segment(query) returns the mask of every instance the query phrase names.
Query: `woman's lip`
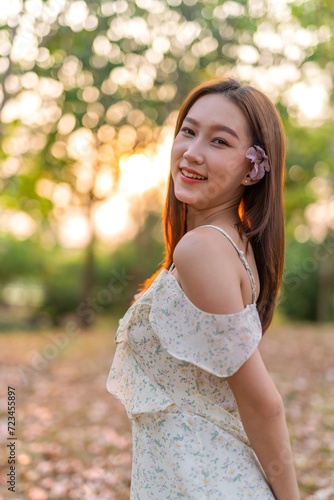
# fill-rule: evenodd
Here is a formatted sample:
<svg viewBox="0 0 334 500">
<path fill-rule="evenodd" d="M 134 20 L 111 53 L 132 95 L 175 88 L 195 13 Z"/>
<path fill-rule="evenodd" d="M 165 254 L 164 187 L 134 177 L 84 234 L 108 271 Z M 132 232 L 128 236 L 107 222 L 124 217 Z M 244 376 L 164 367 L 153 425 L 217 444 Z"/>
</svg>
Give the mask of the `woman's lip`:
<svg viewBox="0 0 334 500">
<path fill-rule="evenodd" d="M 190 173 L 192 173 L 201 177 L 207 177 L 205 176 L 191 168 L 187 167 L 180 166 L 180 169 L 181 171 L 184 170 Z"/>
<path fill-rule="evenodd" d="M 208 178 L 203 179 L 199 179 L 185 176 L 182 172 L 182 170 L 186 170 L 187 172 L 192 173 L 199 176 L 204 177 L 204 176 L 193 170 L 184 168 L 180 168 L 180 174 L 182 181 L 190 183 L 197 183 L 205 181 Z"/>
<path fill-rule="evenodd" d="M 193 181 L 202 182 L 207 180 L 207 177 L 199 172 L 188 167 L 182 167 L 181 165 L 180 170 L 180 172 L 182 179 L 186 179 L 190 181 Z M 204 179 L 195 179 L 192 177 L 187 177 L 187 176 L 183 174 L 182 170 L 186 170 L 185 171 L 190 173 L 191 174 L 198 175 L 198 177 L 204 177 Z"/>
</svg>

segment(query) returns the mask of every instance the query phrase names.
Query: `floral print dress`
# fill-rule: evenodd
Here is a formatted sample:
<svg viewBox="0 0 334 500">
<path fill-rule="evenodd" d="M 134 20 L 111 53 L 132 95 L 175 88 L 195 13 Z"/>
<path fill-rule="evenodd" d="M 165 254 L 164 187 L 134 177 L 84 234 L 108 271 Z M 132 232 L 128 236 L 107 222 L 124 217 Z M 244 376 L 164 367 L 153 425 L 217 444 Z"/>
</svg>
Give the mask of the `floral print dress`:
<svg viewBox="0 0 334 500">
<path fill-rule="evenodd" d="M 211 226 L 224 234 L 236 249 L 249 275 L 252 284 L 253 302 L 240 312 L 233 314 L 213 314 L 202 311 L 189 300 L 170 270 L 162 270 L 149 288 L 128 310 L 120 322 L 116 337 L 116 352 L 107 382 L 107 390 L 122 402 L 132 423 L 133 441 L 133 456 L 131 490 L 131 500 L 243 500 L 247 499 L 268 500 L 275 498 L 249 442 L 242 425 L 235 400 L 227 378 L 238 370 L 255 351 L 261 339 L 262 331 L 255 301 L 255 281 L 244 255 L 227 233 L 215 226 Z"/>
</svg>

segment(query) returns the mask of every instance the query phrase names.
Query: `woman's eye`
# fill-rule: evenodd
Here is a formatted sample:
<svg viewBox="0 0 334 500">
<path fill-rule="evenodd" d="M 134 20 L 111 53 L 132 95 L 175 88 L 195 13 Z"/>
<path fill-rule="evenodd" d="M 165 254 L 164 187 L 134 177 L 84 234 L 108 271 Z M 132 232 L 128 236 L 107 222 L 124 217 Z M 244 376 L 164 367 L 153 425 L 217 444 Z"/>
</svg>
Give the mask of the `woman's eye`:
<svg viewBox="0 0 334 500">
<path fill-rule="evenodd" d="M 224 139 L 220 138 L 217 138 L 213 140 L 214 143 L 220 145 L 228 145 L 228 144 Z"/>
<path fill-rule="evenodd" d="M 194 135 L 194 134 L 193 130 L 187 127 L 184 127 L 180 130 L 184 133 L 188 135 Z"/>
</svg>

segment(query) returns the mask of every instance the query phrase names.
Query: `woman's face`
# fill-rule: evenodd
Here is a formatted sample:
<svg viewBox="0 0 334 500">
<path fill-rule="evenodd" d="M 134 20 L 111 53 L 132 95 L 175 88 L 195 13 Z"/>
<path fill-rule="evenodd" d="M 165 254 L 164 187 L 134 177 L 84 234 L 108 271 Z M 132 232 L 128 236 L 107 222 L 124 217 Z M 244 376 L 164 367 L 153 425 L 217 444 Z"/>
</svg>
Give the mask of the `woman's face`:
<svg viewBox="0 0 334 500">
<path fill-rule="evenodd" d="M 248 125 L 240 109 L 222 94 L 209 94 L 198 99 L 189 110 L 173 143 L 171 158 L 171 172 L 174 183 L 175 196 L 180 201 L 201 209 L 218 207 L 227 202 L 240 199 L 244 188 L 244 179 L 251 169 L 250 161 L 244 157 L 247 149 L 252 145 L 248 130 Z"/>
</svg>

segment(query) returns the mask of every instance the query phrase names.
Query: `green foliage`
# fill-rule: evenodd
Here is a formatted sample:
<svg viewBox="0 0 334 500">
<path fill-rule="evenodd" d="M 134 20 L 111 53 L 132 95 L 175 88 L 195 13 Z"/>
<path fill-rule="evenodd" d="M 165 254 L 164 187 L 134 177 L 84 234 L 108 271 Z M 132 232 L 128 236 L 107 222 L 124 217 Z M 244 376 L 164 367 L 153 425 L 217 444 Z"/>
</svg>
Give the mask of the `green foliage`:
<svg viewBox="0 0 334 500">
<path fill-rule="evenodd" d="M 23 277 L 31 276 L 35 278 L 41 275 L 43 271 L 45 256 L 45 252 L 36 240 L 28 240 L 20 241 L 12 237 L 1 235 L 0 242 L 0 278 L 1 286 L 13 280 Z"/>
<path fill-rule="evenodd" d="M 290 241 L 294 241 L 294 230 L 297 225 L 302 224 L 308 224 L 305 217 L 305 208 L 312 203 L 316 202 L 319 197 L 319 193 L 312 188 L 312 179 L 316 178 L 321 179 L 327 183 L 331 192 L 333 188 L 333 171 L 332 154 L 331 127 L 327 124 L 317 128 L 296 127 L 286 121 L 287 145 L 287 170 L 285 196 L 285 203 L 287 226 L 287 234 Z"/>
<path fill-rule="evenodd" d="M 46 315 L 53 324 L 58 324 L 67 315 L 73 313 L 76 309 L 81 299 L 82 279 L 82 255 L 64 256 L 64 251 L 60 251 L 58 255 L 53 259 L 49 259 L 45 267 L 43 275 L 41 276 L 44 290 L 44 298 L 43 302 L 39 308 L 34 314 L 37 319 L 42 313 Z"/>
<path fill-rule="evenodd" d="M 285 274 L 283 282 L 282 293 L 279 304 L 281 310 L 287 318 L 294 320 L 309 321 L 315 321 L 317 312 L 317 277 L 316 266 L 307 267 L 312 256 L 315 246 L 309 243 L 301 244 L 293 241 L 288 244 L 286 254 Z"/>
<path fill-rule="evenodd" d="M 293 15 L 299 20 L 300 24 L 306 28 L 315 32 L 320 29 L 323 31 L 322 40 L 313 49 L 309 51 L 309 55 L 307 60 L 313 61 L 322 66 L 326 66 L 331 59 L 333 51 L 333 43 L 331 33 L 333 33 L 334 23 L 334 3 L 330 0 L 307 0 L 305 1 L 292 3 L 291 7 Z"/>
<path fill-rule="evenodd" d="M 197 83 L 204 79 L 240 71 L 246 81 L 266 81 L 274 69 L 285 72 L 285 65 L 299 74 L 277 85 L 277 105 L 287 131 L 286 217 L 288 242 L 287 257 L 286 299 L 282 305 L 287 315 L 310 319 L 317 318 L 315 302 L 319 268 L 301 281 L 296 295 L 288 283 L 295 271 L 313 250 L 312 231 L 304 210 L 323 197 L 313 180 L 326 183 L 329 201 L 333 193 L 333 157 L 331 112 L 321 121 L 302 128 L 293 116 L 287 93 L 293 83 L 306 81 L 308 85 L 326 76 L 330 103 L 333 107 L 333 3 L 328 0 L 312 0 L 287 2 L 281 13 L 275 2 L 262 2 L 260 10 L 256 2 L 205 0 L 144 0 L 65 2 L 46 0 L 33 10 L 28 1 L 0 27 L 1 57 L 0 112 L 8 111 L 9 105 L 29 94 L 29 103 L 36 95 L 40 102 L 33 113 L 14 114 L 11 119 L 0 120 L 0 185 L 3 189 L 0 205 L 5 214 L 15 210 L 27 213 L 37 223 L 34 240 L 14 242 L 12 238 L 2 237 L 0 276 L 4 283 L 23 277 L 38 277 L 45 290 L 45 300 L 42 306 L 54 320 L 74 311 L 87 296 L 92 296 L 108 285 L 111 269 L 124 269 L 134 277 L 122 293 L 114 297 L 110 308 L 122 307 L 129 302 L 138 285 L 154 272 L 162 258 L 161 234 L 150 214 L 146 226 L 134 242 L 123 245 L 111 256 L 101 251 L 92 227 L 87 253 L 62 251 L 57 245 L 58 231 L 65 209 L 54 194 L 58 184 L 66 184 L 70 193 L 67 210 L 80 210 L 90 222 L 95 205 L 116 193 L 120 159 L 155 145 L 162 127 L 173 122 L 178 108 L 186 93 Z M 112 174 L 113 186 L 108 193 L 99 194 L 95 187 L 99 172 L 106 166 Z M 296 244 L 295 235 L 297 226 L 309 227 L 311 241 L 304 244 Z M 74 134 L 83 128 L 90 133 L 89 140 L 71 144 Z M 273 48 L 260 43 L 263 32 L 279 43 Z M 80 165 L 90 176 L 90 182 L 80 186 Z M 45 251 L 44 238 L 47 230 L 56 247 Z M 290 40 L 284 40 L 284 31 L 288 28 L 300 35 Z M 40 181 L 48 181 L 51 187 L 47 190 Z"/>
<path fill-rule="evenodd" d="M 113 302 L 113 307 L 124 312 L 133 299 L 133 297 L 144 282 L 157 271 L 163 259 L 163 247 L 160 230 L 160 220 L 155 213 L 150 213 L 146 220 L 145 227 L 133 241 L 122 245 L 112 254 L 110 261 L 110 270 L 114 269 L 125 270 L 127 274 L 133 277 L 129 282 L 120 295 L 118 299 Z M 108 274 L 104 275 L 107 279 Z"/>
<path fill-rule="evenodd" d="M 301 244 L 295 241 L 289 241 L 287 246 L 285 272 L 279 308 L 287 318 L 294 320 L 305 321 L 315 321 L 319 320 L 334 321 L 334 265 L 334 238 L 329 238 L 320 245 L 310 242 Z"/>
</svg>

